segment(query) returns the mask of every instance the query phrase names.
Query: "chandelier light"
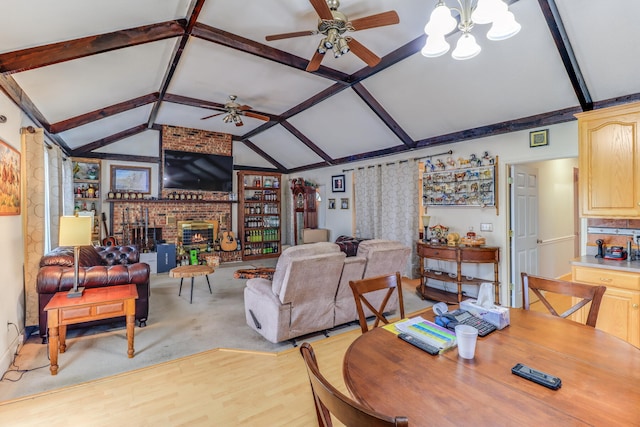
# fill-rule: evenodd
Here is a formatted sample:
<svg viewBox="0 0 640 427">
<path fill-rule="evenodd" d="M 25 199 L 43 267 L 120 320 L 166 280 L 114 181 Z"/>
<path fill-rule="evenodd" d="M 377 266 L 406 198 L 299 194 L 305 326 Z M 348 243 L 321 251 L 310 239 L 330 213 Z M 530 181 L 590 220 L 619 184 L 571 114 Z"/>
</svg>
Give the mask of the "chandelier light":
<svg viewBox="0 0 640 427">
<path fill-rule="evenodd" d="M 508 9 L 508 5 L 501 0 L 457 0 L 459 8 L 447 6 L 443 0 L 439 0 L 431 14 L 424 30 L 427 35 L 427 39 L 424 47 L 421 52 L 424 57 L 437 57 L 449 52 L 450 46 L 445 37 L 457 27 L 462 33 L 452 54 L 453 58 L 459 60 L 471 59 L 479 54 L 481 49 L 471 31 L 475 24 L 493 24 L 487 34 L 487 39 L 496 41 L 508 39 L 520 31 L 521 25 L 517 23 L 513 14 Z M 459 16 L 459 21 L 453 17 L 451 11 L 456 11 Z"/>
</svg>

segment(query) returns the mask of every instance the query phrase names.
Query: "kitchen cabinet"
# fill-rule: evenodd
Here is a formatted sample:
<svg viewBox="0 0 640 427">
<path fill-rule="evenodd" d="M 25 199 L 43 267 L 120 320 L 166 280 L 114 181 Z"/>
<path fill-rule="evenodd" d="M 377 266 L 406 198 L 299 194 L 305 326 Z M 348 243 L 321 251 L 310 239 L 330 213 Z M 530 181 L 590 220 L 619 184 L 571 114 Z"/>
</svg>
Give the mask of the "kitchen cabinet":
<svg viewBox="0 0 640 427">
<path fill-rule="evenodd" d="M 280 186 L 281 180 L 281 174 L 277 173 L 248 171 L 238 171 L 238 193 L 239 237 L 243 241 L 242 254 L 243 260 L 252 260 L 279 256 L 281 252 L 281 190 Z"/>
<path fill-rule="evenodd" d="M 462 285 L 475 285 L 479 287 L 482 283 L 492 283 L 495 291 L 495 303 L 499 305 L 499 284 L 498 277 L 499 247 L 477 247 L 434 245 L 418 241 L 417 246 L 417 251 L 420 262 L 420 284 L 416 289 L 421 298 L 445 302 L 451 304 L 456 304 L 462 301 L 463 292 Z M 489 279 L 470 276 L 462 270 L 465 264 L 493 264 L 493 279 Z M 429 281 L 438 281 L 446 283 L 455 283 L 457 292 L 437 289 L 429 286 Z M 445 261 L 450 268 L 441 268 L 441 263 L 437 261 L 437 268 L 433 268 L 428 260 Z"/>
<path fill-rule="evenodd" d="M 640 102 L 577 114 L 579 131 L 579 155 L 581 215 L 587 217 L 609 217 L 629 218 L 640 217 Z"/>
<path fill-rule="evenodd" d="M 102 191 L 100 182 L 101 172 L 101 161 L 97 159 L 72 158 L 73 166 L 73 171 L 74 213 L 93 217 L 92 241 L 94 245 L 101 245 L 101 191 Z"/>
<path fill-rule="evenodd" d="M 594 285 L 603 285 L 607 287 L 601 303 L 596 328 L 618 337 L 640 348 L 640 274 L 610 269 L 596 268 L 572 265 L 572 280 L 578 282 Z M 588 305 L 576 313 L 576 321 L 584 323 L 588 312 Z"/>
</svg>

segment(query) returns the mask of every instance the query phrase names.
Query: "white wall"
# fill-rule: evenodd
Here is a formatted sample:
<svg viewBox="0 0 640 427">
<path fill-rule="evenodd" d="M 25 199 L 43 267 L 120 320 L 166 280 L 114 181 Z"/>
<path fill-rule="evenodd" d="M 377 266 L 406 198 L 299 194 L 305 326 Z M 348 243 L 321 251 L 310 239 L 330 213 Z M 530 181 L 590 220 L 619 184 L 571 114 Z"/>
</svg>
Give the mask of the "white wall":
<svg viewBox="0 0 640 427">
<path fill-rule="evenodd" d="M 24 333 L 24 314 L 25 310 L 24 299 L 23 271 L 24 257 L 22 223 L 22 215 L 0 216 L 0 234 L 2 238 L 2 244 L 0 244 L 0 270 L 3 276 L 0 285 L 0 372 L 5 372 L 9 366 L 16 350 L 18 335 L 14 326 L 9 326 L 8 322 L 17 325 L 20 333 Z M 23 125 L 23 116 L 21 112 L 4 94 L 0 92 L 0 115 L 7 116 L 7 122 L 0 125 L 0 138 L 21 153 L 21 146 L 20 129 Z M 24 179 L 24 170 L 20 179 Z"/>
<path fill-rule="evenodd" d="M 307 171 L 295 175 L 328 186 L 326 198 L 336 198 L 338 210 L 328 210 L 326 199 L 321 204 L 320 209 L 324 214 L 324 222 L 319 222 L 319 228 L 330 228 L 332 240 L 340 234 L 354 235 L 356 231 L 352 226 L 353 203 L 352 180 L 352 173 L 344 170 L 398 160 L 410 159 L 432 155 L 452 150 L 454 159 L 461 157 L 468 158 L 470 154 L 482 155 L 485 150 L 492 156 L 498 156 L 498 183 L 497 187 L 498 211 L 494 208 L 442 207 L 429 207 L 428 212 L 431 216 L 431 225 L 439 223 L 450 227 L 451 231 L 465 233 L 471 225 L 478 232 L 482 223 L 492 223 L 494 231 L 490 233 L 480 233 L 487 239 L 487 245 L 501 247 L 500 273 L 501 291 L 501 301 L 508 301 L 508 256 L 506 252 L 508 231 L 508 214 L 506 206 L 508 187 L 505 180 L 509 164 L 528 163 L 554 159 L 577 158 L 578 148 L 577 121 L 549 126 L 549 146 L 529 148 L 529 130 L 487 137 L 453 144 L 422 149 L 383 158 L 333 167 Z M 346 193 L 331 193 L 331 175 L 346 174 Z M 341 197 L 349 197 L 350 209 L 347 211 L 339 209 Z M 445 159 L 447 155 L 433 157 Z M 420 231 L 416 229 L 416 239 Z M 556 189 L 561 192 L 566 189 Z"/>
</svg>

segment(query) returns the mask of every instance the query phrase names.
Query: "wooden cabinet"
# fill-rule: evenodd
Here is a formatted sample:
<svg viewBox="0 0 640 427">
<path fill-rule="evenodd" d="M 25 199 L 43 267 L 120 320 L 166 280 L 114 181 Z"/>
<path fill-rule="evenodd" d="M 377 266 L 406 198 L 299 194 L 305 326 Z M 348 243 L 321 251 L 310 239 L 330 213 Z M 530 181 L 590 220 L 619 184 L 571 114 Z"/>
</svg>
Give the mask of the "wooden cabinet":
<svg viewBox="0 0 640 427">
<path fill-rule="evenodd" d="M 640 348 L 640 274 L 614 270 L 579 266 L 573 265 L 572 270 L 572 281 L 596 285 L 603 285 L 607 287 L 601 304 L 596 328 L 618 337 Z M 586 321 L 588 306 L 578 311 L 576 320 L 582 323 Z"/>
<path fill-rule="evenodd" d="M 278 257 L 281 252 L 281 190 L 280 186 L 281 180 L 281 174 L 277 173 L 246 171 L 238 171 L 238 194 L 239 236 L 243 243 L 243 260 L 252 260 L 267 257 Z"/>
<path fill-rule="evenodd" d="M 101 245 L 101 212 L 102 214 L 101 200 L 102 190 L 100 182 L 101 172 L 101 161 L 94 159 L 72 158 L 73 166 L 73 171 L 74 213 L 76 212 L 80 215 L 92 215 L 94 223 L 92 234 L 92 240 L 95 245 Z"/>
<path fill-rule="evenodd" d="M 499 247 L 476 247 L 433 245 L 422 242 L 417 242 L 417 252 L 420 259 L 420 276 L 421 282 L 417 289 L 418 294 L 424 299 L 440 301 L 452 304 L 456 304 L 462 301 L 463 292 L 462 285 L 478 285 L 488 282 L 494 284 L 495 294 L 495 303 L 499 304 L 499 284 L 498 277 Z M 489 279 L 469 276 L 463 272 L 463 264 L 493 264 L 493 280 Z M 458 292 L 451 292 L 434 288 L 429 286 L 429 281 L 438 281 L 446 283 L 455 283 Z M 440 262 L 436 269 L 429 265 L 429 260 L 446 261 L 448 267 L 440 268 Z"/>
<path fill-rule="evenodd" d="M 316 191 L 315 187 L 305 185 L 302 179 L 296 179 L 291 187 L 293 198 L 294 217 L 295 245 L 303 243 L 302 233 L 304 228 L 310 228 L 315 229 L 318 225 Z"/>
<path fill-rule="evenodd" d="M 612 217 L 631 218 L 640 216 L 640 103 L 635 103 L 577 114 L 579 130 L 579 158 L 581 214 L 588 217 Z"/>
</svg>

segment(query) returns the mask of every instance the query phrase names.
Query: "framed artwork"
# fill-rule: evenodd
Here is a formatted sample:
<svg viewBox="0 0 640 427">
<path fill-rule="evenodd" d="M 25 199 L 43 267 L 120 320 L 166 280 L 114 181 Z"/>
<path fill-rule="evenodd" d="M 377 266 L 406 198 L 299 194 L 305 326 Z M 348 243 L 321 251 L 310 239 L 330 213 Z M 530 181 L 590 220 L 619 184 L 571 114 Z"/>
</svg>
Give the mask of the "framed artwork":
<svg viewBox="0 0 640 427">
<path fill-rule="evenodd" d="M 346 191 L 345 186 L 345 175 L 335 175 L 337 176 L 332 176 L 332 192 L 344 192 Z"/>
<path fill-rule="evenodd" d="M 17 150 L 2 140 L 0 140 L 0 215 L 4 216 L 13 215 L 20 215 L 21 211 L 21 201 L 20 197 L 21 181 L 20 154 Z"/>
<path fill-rule="evenodd" d="M 341 209 L 349 209 L 349 198 L 341 198 Z"/>
<path fill-rule="evenodd" d="M 336 209 L 336 199 L 332 198 L 328 199 L 328 209 Z"/>
<path fill-rule="evenodd" d="M 133 192 L 146 194 L 150 194 L 150 185 L 151 167 L 137 167 L 112 165 L 110 170 L 111 180 L 111 189 L 114 191 Z"/>
<path fill-rule="evenodd" d="M 530 147 L 536 147 L 545 146 L 549 144 L 548 135 L 548 129 L 543 130 L 535 131 L 530 132 Z"/>
</svg>

